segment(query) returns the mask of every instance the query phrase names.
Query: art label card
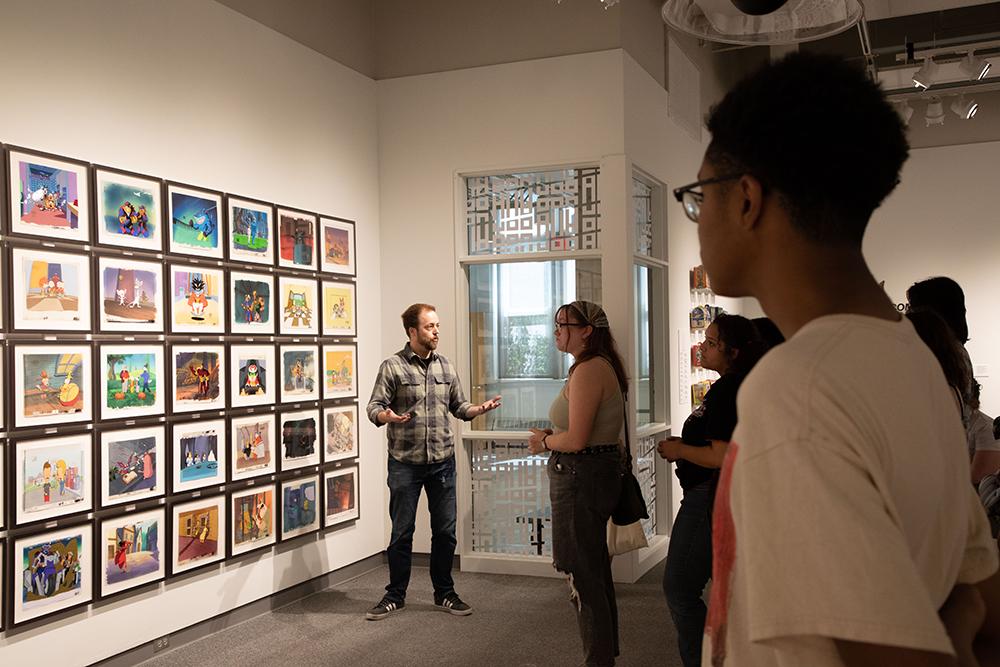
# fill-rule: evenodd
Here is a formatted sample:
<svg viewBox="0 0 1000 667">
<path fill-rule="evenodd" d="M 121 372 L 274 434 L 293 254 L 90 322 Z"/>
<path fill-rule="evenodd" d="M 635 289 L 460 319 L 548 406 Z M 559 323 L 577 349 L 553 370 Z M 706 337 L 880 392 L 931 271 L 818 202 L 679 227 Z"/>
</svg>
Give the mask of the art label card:
<svg viewBox="0 0 1000 667">
<path fill-rule="evenodd" d="M 318 442 L 320 415 L 319 409 L 293 412 L 281 413 L 281 470 L 289 470 L 319 464 L 321 458 Z"/>
<path fill-rule="evenodd" d="M 286 540 L 316 531 L 320 529 L 319 498 L 320 480 L 318 474 L 307 477 L 286 481 L 281 484 L 281 540 Z"/>
<path fill-rule="evenodd" d="M 90 331 L 90 262 L 88 256 L 15 247 L 12 251 L 12 283 L 14 328 L 22 330 L 69 330 Z"/>
<path fill-rule="evenodd" d="M 282 304 L 280 333 L 291 335 L 317 335 L 319 331 L 317 312 L 318 301 L 317 296 L 317 284 L 315 280 L 281 276 L 278 281 L 280 297 L 280 303 Z"/>
<path fill-rule="evenodd" d="M 232 467 L 232 481 L 237 481 L 276 472 L 277 466 L 277 458 L 275 449 L 276 437 L 276 419 L 274 414 L 266 414 L 231 419 Z"/>
<path fill-rule="evenodd" d="M 159 333 L 163 332 L 163 271 L 162 264 L 110 257 L 100 257 L 98 261 L 99 311 L 100 330 L 105 331 L 125 331 Z"/>
<path fill-rule="evenodd" d="M 316 217 L 300 211 L 278 208 L 277 213 L 279 240 L 279 267 L 313 270 L 317 270 L 316 249 Z"/>
<path fill-rule="evenodd" d="M 353 222 L 320 217 L 320 225 L 323 251 L 321 271 L 347 275 L 356 275 L 355 247 L 355 226 Z"/>
<path fill-rule="evenodd" d="M 91 347 L 87 345 L 63 345 L 14 346 L 15 378 L 15 427 L 32 427 L 71 422 L 90 421 L 92 412 Z"/>
<path fill-rule="evenodd" d="M 172 506 L 172 546 L 170 574 L 174 575 L 193 570 L 225 559 L 225 542 L 227 513 L 225 494 L 206 498 L 200 498 L 191 502 L 179 503 Z"/>
<path fill-rule="evenodd" d="M 146 345 L 115 344 L 100 346 L 101 392 L 101 418 L 105 420 L 129 418 L 162 414 L 164 410 L 163 386 L 164 372 L 164 354 L 162 345 Z"/>
<path fill-rule="evenodd" d="M 171 283 L 171 308 L 172 332 L 179 333 L 223 334 L 225 329 L 224 276 L 221 270 L 178 265 L 170 265 Z"/>
<path fill-rule="evenodd" d="M 223 246 L 221 242 L 220 213 L 222 209 L 221 194 L 213 192 L 184 187 L 176 184 L 168 184 L 167 192 L 168 216 L 170 223 L 169 252 L 221 259 L 223 255 Z"/>
<path fill-rule="evenodd" d="M 227 201 L 229 217 L 229 260 L 273 265 L 274 259 L 273 229 L 274 225 L 274 210 L 271 205 L 233 197 L 228 197 Z"/>
<path fill-rule="evenodd" d="M 351 458 L 358 456 L 358 405 L 352 405 L 328 407 L 323 410 L 325 447 L 324 454 L 324 461 L 329 462 Z"/>
<path fill-rule="evenodd" d="M 324 399 L 349 398 L 357 396 L 356 362 L 357 347 L 353 344 L 346 345 L 323 345 L 323 376 L 324 380 L 323 395 Z"/>
<path fill-rule="evenodd" d="M 91 510 L 93 506 L 92 487 L 92 440 L 89 434 L 14 442 L 14 470 L 15 524 L 19 525 L 52 519 Z"/>
<path fill-rule="evenodd" d="M 222 419 L 175 423 L 172 428 L 172 464 L 173 468 L 172 493 L 181 493 L 215 485 L 223 485 L 226 481 L 227 443 L 226 436 L 226 421 Z"/>
<path fill-rule="evenodd" d="M 351 282 L 326 281 L 322 282 L 323 336 L 340 336 L 353 337 L 357 335 L 356 305 L 356 291 L 355 284 Z"/>
<path fill-rule="evenodd" d="M 166 490 L 164 471 L 165 449 L 165 429 L 162 425 L 146 428 L 133 428 L 100 432 L 101 507 L 108 507 L 125 503 L 132 503 L 164 495 Z"/>
<path fill-rule="evenodd" d="M 97 212 L 98 243 L 154 251 L 162 251 L 162 219 L 161 182 L 156 179 L 138 176 L 101 168 L 96 168 L 95 173 Z"/>
<path fill-rule="evenodd" d="M 93 596 L 92 561 L 93 546 L 92 542 L 93 528 L 91 522 L 79 525 L 27 536 L 14 540 L 13 561 L 9 569 L 13 604 L 13 625 L 26 622 L 89 602 Z"/>
<path fill-rule="evenodd" d="M 193 412 L 207 410 L 222 410 L 226 407 L 224 360 L 225 348 L 221 345 L 185 345 L 172 347 L 173 373 L 172 412 Z"/>
<path fill-rule="evenodd" d="M 30 235 L 63 240 L 88 241 L 90 237 L 88 165 L 15 150 L 8 152 L 9 200 L 11 207 L 11 233 Z"/>
<path fill-rule="evenodd" d="M 275 485 L 269 485 L 265 487 L 256 487 L 234 492 L 230 495 L 232 512 L 230 554 L 235 556 L 272 545 L 276 542 L 275 519 Z"/>
<path fill-rule="evenodd" d="M 360 516 L 357 501 L 358 496 L 357 465 L 324 473 L 325 501 L 324 527 L 328 527 L 356 519 Z"/>
<path fill-rule="evenodd" d="M 105 597 L 165 578 L 163 542 L 166 531 L 165 509 L 159 508 L 147 512 L 133 513 L 118 517 L 102 520 L 101 527 L 102 546 L 100 562 L 101 574 L 101 597 Z"/>
<path fill-rule="evenodd" d="M 281 345 L 279 349 L 279 359 L 282 383 L 281 401 L 285 403 L 319 400 L 320 394 L 320 385 L 319 381 L 320 373 L 319 347 L 315 345 Z"/>
<path fill-rule="evenodd" d="M 233 334 L 262 335 L 273 335 L 275 330 L 274 303 L 274 281 L 273 276 L 233 271 L 230 273 L 231 295 L 231 309 L 232 313 L 231 330 Z"/>
</svg>

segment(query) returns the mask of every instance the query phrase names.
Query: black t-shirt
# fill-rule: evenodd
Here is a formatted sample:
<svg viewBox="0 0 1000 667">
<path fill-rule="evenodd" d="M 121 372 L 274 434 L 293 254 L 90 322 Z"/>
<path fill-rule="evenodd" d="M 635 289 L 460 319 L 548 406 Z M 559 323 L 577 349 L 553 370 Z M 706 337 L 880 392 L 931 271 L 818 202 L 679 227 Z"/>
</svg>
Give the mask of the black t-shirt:
<svg viewBox="0 0 1000 667">
<path fill-rule="evenodd" d="M 730 441 L 737 422 L 736 396 L 745 374 L 728 373 L 716 380 L 704 398 L 703 403 L 694 410 L 684 423 L 681 436 L 683 443 L 691 446 L 702 447 L 709 446 L 711 440 Z M 683 489 L 689 488 L 708 480 L 717 474 L 718 469 L 706 468 L 684 460 L 677 460 L 675 471 Z"/>
</svg>

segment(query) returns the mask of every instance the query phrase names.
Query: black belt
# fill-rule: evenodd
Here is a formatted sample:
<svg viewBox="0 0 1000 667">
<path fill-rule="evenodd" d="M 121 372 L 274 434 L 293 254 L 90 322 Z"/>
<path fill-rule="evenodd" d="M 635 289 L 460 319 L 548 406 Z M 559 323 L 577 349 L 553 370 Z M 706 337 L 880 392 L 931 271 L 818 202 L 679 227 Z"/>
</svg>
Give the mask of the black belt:
<svg viewBox="0 0 1000 667">
<path fill-rule="evenodd" d="M 618 444 L 610 444 L 604 445 L 588 446 L 581 450 L 576 452 L 561 452 L 568 454 L 581 454 L 586 455 L 599 454 L 618 451 L 620 448 Z"/>
</svg>

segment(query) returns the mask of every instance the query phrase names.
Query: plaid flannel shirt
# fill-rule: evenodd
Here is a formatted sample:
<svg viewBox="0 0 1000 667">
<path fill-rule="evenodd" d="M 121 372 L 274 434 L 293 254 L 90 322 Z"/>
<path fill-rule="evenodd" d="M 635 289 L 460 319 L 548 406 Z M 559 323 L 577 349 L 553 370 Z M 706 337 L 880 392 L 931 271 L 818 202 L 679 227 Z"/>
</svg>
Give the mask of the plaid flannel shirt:
<svg viewBox="0 0 1000 667">
<path fill-rule="evenodd" d="M 428 360 L 421 360 L 407 343 L 402 350 L 382 362 L 367 408 L 368 419 L 377 426 L 381 426 L 377 419 L 378 412 L 390 408 L 399 415 L 409 412 L 414 416 L 406 423 L 387 423 L 388 446 L 390 455 L 399 462 L 411 464 L 439 463 L 453 456 L 454 444 L 449 415 L 469 421 L 468 410 L 474 406 L 466 399 L 459 379 L 452 365 L 445 357 L 432 352 Z"/>
</svg>

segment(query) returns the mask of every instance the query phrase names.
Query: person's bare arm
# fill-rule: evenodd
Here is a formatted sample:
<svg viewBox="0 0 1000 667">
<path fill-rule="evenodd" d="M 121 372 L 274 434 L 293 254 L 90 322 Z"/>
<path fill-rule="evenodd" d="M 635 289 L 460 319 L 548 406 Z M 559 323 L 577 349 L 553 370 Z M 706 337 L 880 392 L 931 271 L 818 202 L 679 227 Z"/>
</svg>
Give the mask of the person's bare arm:
<svg viewBox="0 0 1000 667">
<path fill-rule="evenodd" d="M 884 667 L 890 665 L 905 665 L 909 667 L 958 667 L 959 663 L 954 656 L 934 652 L 905 648 L 858 642 L 834 639 L 841 660 L 849 667 Z"/>
<path fill-rule="evenodd" d="M 984 450 L 977 450 L 975 453 L 971 462 L 971 471 L 972 483 L 977 484 L 985 476 L 997 472 L 1000 468 L 1000 451 Z"/>
<path fill-rule="evenodd" d="M 545 443 L 549 450 L 568 452 L 577 452 L 585 448 L 592 432 L 594 419 L 601 402 L 603 393 L 602 388 L 607 380 L 605 373 L 610 372 L 606 365 L 595 358 L 577 366 L 568 382 L 567 392 L 569 399 L 569 427 L 567 431 L 548 436 Z"/>
<path fill-rule="evenodd" d="M 728 441 L 711 440 L 709 447 L 695 447 L 682 443 L 680 438 L 672 437 L 658 443 L 658 450 L 661 456 L 671 462 L 682 459 L 700 466 L 708 468 L 721 468 L 729 445 Z"/>
</svg>

